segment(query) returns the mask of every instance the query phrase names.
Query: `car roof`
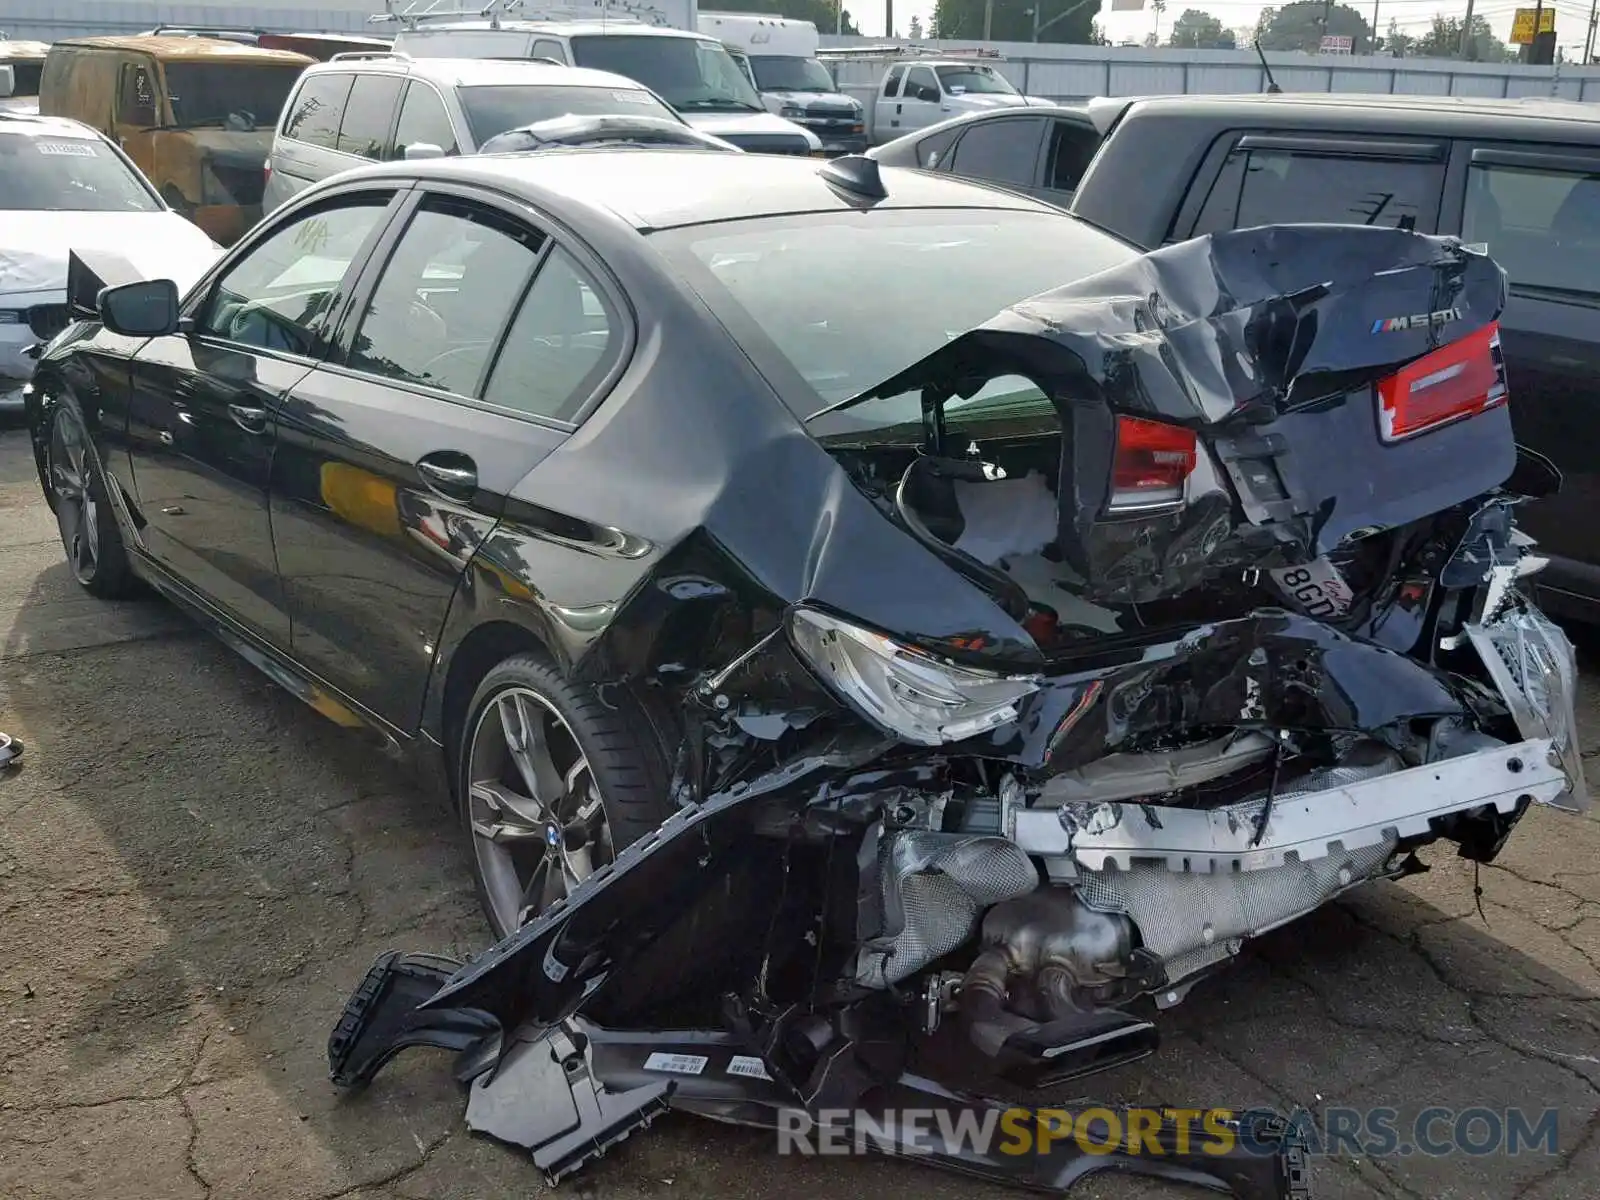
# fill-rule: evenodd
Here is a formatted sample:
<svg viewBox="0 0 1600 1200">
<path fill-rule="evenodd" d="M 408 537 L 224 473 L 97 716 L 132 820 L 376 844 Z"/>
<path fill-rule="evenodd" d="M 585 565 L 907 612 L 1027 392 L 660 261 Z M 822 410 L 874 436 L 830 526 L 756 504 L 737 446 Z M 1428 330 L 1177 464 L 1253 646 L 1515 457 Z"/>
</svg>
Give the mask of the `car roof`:
<svg viewBox="0 0 1600 1200">
<path fill-rule="evenodd" d="M 214 61 L 253 62 L 305 65 L 317 61 L 311 57 L 287 51 L 259 47 L 221 39 L 187 36 L 130 35 L 60 39 L 53 46 L 147 53 L 160 60 L 196 59 Z"/>
<path fill-rule="evenodd" d="M 1357 126 L 1375 131 L 1446 136 L 1476 136 L 1504 125 L 1517 136 L 1553 136 L 1566 140 L 1600 143 L 1600 105 L 1543 96 L 1507 99 L 1433 95 L 1298 93 L 1270 94 L 1160 96 L 1091 101 L 1090 108 L 1113 106 L 1126 118 L 1135 114 L 1176 116 L 1195 121 L 1243 119 L 1304 127 L 1349 128 Z"/>
<path fill-rule="evenodd" d="M 489 21 L 471 21 L 430 23 L 404 31 L 407 36 L 413 37 L 439 33 L 480 32 L 499 31 L 522 34 L 541 34 L 553 36 L 650 36 L 688 38 L 704 41 L 717 41 L 713 37 L 695 31 L 622 20 L 608 21 L 566 21 L 500 20 L 497 24 Z"/>
<path fill-rule="evenodd" d="M 100 132 L 81 122 L 67 118 L 22 112 L 0 108 L 0 134 L 16 134 L 24 136 L 79 139 L 99 141 L 106 140 Z"/>
<path fill-rule="evenodd" d="M 14 62 L 44 58 L 49 48 L 47 43 L 36 41 L 7 39 L 0 36 L 0 62 Z"/>
<path fill-rule="evenodd" d="M 377 54 L 373 57 L 331 61 L 308 69 L 307 74 L 360 71 L 389 72 L 425 79 L 446 87 L 500 86 L 533 83 L 555 86 L 611 88 L 635 91 L 646 90 L 636 81 L 611 72 L 530 60 L 500 60 L 465 58 L 408 58 L 402 55 Z"/>
<path fill-rule="evenodd" d="M 862 202 L 828 184 L 819 172 L 819 159 L 681 149 L 588 149 L 559 154 L 473 156 L 385 164 L 356 169 L 367 178 L 429 179 L 472 183 L 539 202 L 550 196 L 610 212 L 639 230 L 801 213 L 860 210 Z M 1060 214 L 1059 208 L 969 180 L 886 167 L 881 173 L 888 195 L 873 207 L 883 209 L 947 208 Z"/>
</svg>

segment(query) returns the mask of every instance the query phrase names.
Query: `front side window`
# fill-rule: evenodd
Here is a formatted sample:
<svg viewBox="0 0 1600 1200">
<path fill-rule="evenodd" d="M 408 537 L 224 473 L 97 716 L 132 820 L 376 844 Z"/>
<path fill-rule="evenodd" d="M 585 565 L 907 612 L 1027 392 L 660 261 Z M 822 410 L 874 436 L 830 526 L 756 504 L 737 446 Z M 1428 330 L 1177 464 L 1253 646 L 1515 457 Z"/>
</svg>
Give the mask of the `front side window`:
<svg viewBox="0 0 1600 1200">
<path fill-rule="evenodd" d="M 283 124 L 283 136 L 326 149 L 335 149 L 343 112 L 352 89 L 355 76 L 344 73 L 328 73 L 308 76 L 293 100 Z"/>
<path fill-rule="evenodd" d="M 588 116 L 625 114 L 679 121 L 677 114 L 644 89 L 612 87 L 524 85 L 462 87 L 458 93 L 474 142 L 480 145 L 495 135 L 531 124 L 569 115 Z"/>
<path fill-rule="evenodd" d="M 835 214 L 753 220 L 662 231 L 650 237 L 698 291 L 800 417 L 870 389 L 1017 302 L 1127 261 L 1137 252 L 1116 239 L 1065 214 L 1052 212 L 976 210 L 955 212 L 904 210 L 875 212 L 871 223 Z M 882 398 L 818 423 L 828 430 L 915 421 L 921 409 L 918 396 Z M 882 290 L 861 285 L 862 279 L 894 280 L 894 293 L 905 301 L 884 307 Z M 779 381 L 791 371 L 804 382 L 798 392 Z"/>
<path fill-rule="evenodd" d="M 1442 184 L 1442 164 L 1432 161 L 1324 155 L 1299 151 L 1275 150 L 1236 150 L 1230 155 L 1203 209 L 1195 234 L 1284 223 L 1336 223 L 1425 230 L 1432 228 Z"/>
<path fill-rule="evenodd" d="M 1057 120 L 1053 124 L 1045 185 L 1052 190 L 1071 193 L 1075 190 L 1100 145 L 1101 137 L 1094 128 L 1063 120 Z"/>
<path fill-rule="evenodd" d="M 387 140 L 390 123 L 403 81 L 400 76 L 384 74 L 357 75 L 340 125 L 336 148 L 345 153 L 369 159 L 378 159 L 382 154 Z"/>
<path fill-rule="evenodd" d="M 957 141 L 952 169 L 957 174 L 1018 186 L 1027 186 L 1033 184 L 1038 153 L 1043 134 L 1043 120 L 1036 118 L 1005 118 L 976 123 Z"/>
<path fill-rule="evenodd" d="M 197 318 L 196 332 L 249 346 L 306 356 L 313 355 L 344 278 L 383 219 L 389 196 L 353 198 L 300 216 L 273 231 L 265 240 L 253 247 L 219 279 Z"/>
<path fill-rule="evenodd" d="M 547 39 L 539 39 L 534 42 L 529 56 L 536 59 L 547 58 L 559 63 L 566 63 L 566 57 L 565 52 L 560 42 Z"/>
<path fill-rule="evenodd" d="M 73 137 L 29 136 L 0 132 L 0 211 L 157 212 L 161 206 L 151 192 L 111 147 L 100 141 Z"/>
<path fill-rule="evenodd" d="M 939 88 L 932 70 L 925 66 L 911 69 L 907 76 L 904 91 L 904 98 L 927 102 L 938 102 L 941 98 Z"/>
<path fill-rule="evenodd" d="M 435 145 L 446 155 L 456 154 L 459 150 L 454 130 L 440 97 L 430 86 L 413 80 L 407 88 L 396 128 L 394 152 L 396 157 L 403 157 L 406 147 L 414 145 Z"/>
<path fill-rule="evenodd" d="M 766 111 L 754 87 L 721 43 L 697 38 L 631 35 L 607 36 L 590 35 L 572 38 L 573 57 L 577 66 L 610 71 L 642 83 L 679 111 Z"/>
<path fill-rule="evenodd" d="M 164 64 L 167 90 L 175 124 L 180 128 L 219 126 L 248 129 L 276 127 L 289 94 L 301 74 L 301 66 L 291 63 L 269 65 L 245 62 L 211 63 L 173 61 Z"/>
<path fill-rule="evenodd" d="M 517 314 L 484 392 L 483 400 L 503 407 L 565 422 L 572 421 L 611 366 L 619 346 L 619 318 L 604 294 L 565 250 L 558 247 L 551 251 Z"/>
<path fill-rule="evenodd" d="M 1600 295 L 1600 159 L 1592 172 L 1475 165 L 1470 169 L 1462 238 L 1469 243 L 1487 242 L 1489 253 L 1506 272 L 1511 284 L 1560 292 Z"/>
<path fill-rule="evenodd" d="M 937 67 L 936 71 L 946 93 L 953 95 L 973 93 L 992 94 L 1016 94 L 1016 89 L 1006 78 L 990 66 L 946 65 Z"/>
<path fill-rule="evenodd" d="M 349 363 L 352 368 L 404 383 L 420 385 L 470 397 L 480 396 L 483 378 L 499 340 L 538 262 L 543 236 L 508 217 L 461 201 L 434 197 L 415 213 L 385 267 L 354 341 Z"/>
</svg>

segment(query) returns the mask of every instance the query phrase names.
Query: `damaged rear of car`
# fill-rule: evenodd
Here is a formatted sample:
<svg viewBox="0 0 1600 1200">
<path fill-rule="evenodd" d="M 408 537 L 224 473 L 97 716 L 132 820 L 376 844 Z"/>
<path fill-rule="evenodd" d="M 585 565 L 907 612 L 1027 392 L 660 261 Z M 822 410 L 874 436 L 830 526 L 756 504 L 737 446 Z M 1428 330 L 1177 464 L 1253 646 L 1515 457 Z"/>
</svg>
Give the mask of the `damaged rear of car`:
<svg viewBox="0 0 1600 1200">
<path fill-rule="evenodd" d="M 918 297 L 927 354 L 868 381 L 795 348 L 830 331 L 750 305 L 760 267 L 732 238 L 700 249 L 686 274 L 831 461 L 809 529 L 772 531 L 784 568 L 754 552 L 740 560 L 787 603 L 718 662 L 653 664 L 678 813 L 559 900 L 523 910 L 527 924 L 470 964 L 386 956 L 356 993 L 329 1047 L 336 1082 L 361 1084 L 406 1044 L 454 1047 L 473 1086 L 469 1123 L 534 1149 L 536 1161 L 558 1177 L 670 1105 L 732 1120 L 770 1121 L 781 1108 L 859 1109 L 868 1098 L 990 1104 L 1054 1096 L 1065 1083 L 1152 1052 L 1157 1016 L 1256 937 L 1359 885 L 1425 869 L 1415 851 L 1440 840 L 1489 862 L 1531 805 L 1587 806 L 1572 708 L 1572 647 L 1517 588 L 1541 562 L 1512 520 L 1517 503 L 1560 485 L 1553 469 L 1514 446 L 1497 327 L 1505 283 L 1492 259 L 1454 240 L 1381 229 L 1299 226 L 1221 233 L 1121 261 L 964 330 L 942 330 L 939 297 Z M 1300 1195 L 1290 1160 L 1081 1154 L 1025 1163 L 943 1146 L 935 1160 L 1009 1182 L 1060 1189 L 1092 1169 L 1147 1170 L 1245 1196 Z M 704 530 L 737 556 L 740 525 Z M 909 543 L 943 570 L 906 567 Z"/>
</svg>

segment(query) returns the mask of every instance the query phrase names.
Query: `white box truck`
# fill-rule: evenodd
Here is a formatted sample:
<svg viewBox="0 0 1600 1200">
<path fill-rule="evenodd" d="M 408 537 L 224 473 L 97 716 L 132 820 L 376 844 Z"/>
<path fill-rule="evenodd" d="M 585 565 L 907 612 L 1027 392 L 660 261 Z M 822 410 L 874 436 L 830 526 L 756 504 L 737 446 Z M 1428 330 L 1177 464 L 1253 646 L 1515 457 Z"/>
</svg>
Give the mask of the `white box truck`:
<svg viewBox="0 0 1600 1200">
<path fill-rule="evenodd" d="M 769 14 L 722 12 L 700 12 L 698 19 L 699 32 L 721 40 L 749 70 L 750 77 L 768 110 L 815 133 L 829 154 L 861 153 L 868 146 L 863 103 L 841 93 L 828 69 L 818 60 L 819 36 L 814 23 Z"/>
</svg>

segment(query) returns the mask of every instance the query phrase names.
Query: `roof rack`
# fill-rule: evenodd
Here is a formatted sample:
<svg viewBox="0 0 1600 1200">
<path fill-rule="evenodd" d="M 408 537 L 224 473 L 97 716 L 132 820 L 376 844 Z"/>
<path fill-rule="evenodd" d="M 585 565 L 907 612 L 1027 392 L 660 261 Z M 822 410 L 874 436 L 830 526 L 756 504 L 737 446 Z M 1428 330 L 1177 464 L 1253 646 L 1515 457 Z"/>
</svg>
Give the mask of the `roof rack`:
<svg viewBox="0 0 1600 1200">
<path fill-rule="evenodd" d="M 875 46 L 853 47 L 824 47 L 817 50 L 817 57 L 822 60 L 831 59 L 841 60 L 889 57 L 916 58 L 932 60 L 953 59 L 980 59 L 987 62 L 1006 61 L 1004 55 L 997 50 L 983 47 L 952 49 L 948 50 L 935 47 L 910 46 L 898 44 L 885 44 Z"/>
<path fill-rule="evenodd" d="M 257 38 L 272 31 L 263 28 L 236 26 L 191 26 L 159 25 L 145 32 L 144 36 L 210 37 L 226 40 L 239 40 L 243 38 Z"/>
<path fill-rule="evenodd" d="M 633 0 L 597 0 L 593 3 L 573 5 L 546 4 L 533 8 L 526 5 L 525 0 L 489 0 L 474 7 L 455 7 L 452 0 L 410 0 L 403 9 L 397 6 L 402 0 L 384 0 L 385 11 L 367 18 L 371 24 L 398 23 L 405 29 L 416 30 L 424 22 L 452 20 L 488 20 L 490 28 L 500 29 L 502 16 L 531 21 L 570 22 L 583 20 L 624 23 L 667 24 L 666 18 L 652 8 L 636 6 Z"/>
<path fill-rule="evenodd" d="M 397 59 L 407 61 L 412 61 L 412 56 L 402 51 L 390 50 L 375 50 L 366 50 L 339 52 L 332 55 L 325 61 L 332 62 L 359 60 L 388 59 Z"/>
</svg>

